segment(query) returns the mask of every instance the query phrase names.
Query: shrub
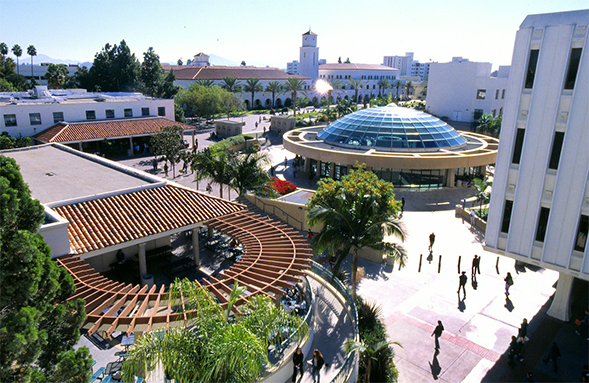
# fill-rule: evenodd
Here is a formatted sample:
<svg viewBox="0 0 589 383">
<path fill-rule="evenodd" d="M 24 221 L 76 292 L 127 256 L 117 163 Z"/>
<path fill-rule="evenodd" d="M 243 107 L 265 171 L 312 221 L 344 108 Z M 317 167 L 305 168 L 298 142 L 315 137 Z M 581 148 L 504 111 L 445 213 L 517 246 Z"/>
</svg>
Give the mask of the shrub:
<svg viewBox="0 0 589 383">
<path fill-rule="evenodd" d="M 296 186 L 290 182 L 285 180 L 281 180 L 275 177 L 274 176 L 272 180 L 269 184 L 270 187 L 276 192 L 282 195 L 284 195 L 296 190 Z"/>
</svg>

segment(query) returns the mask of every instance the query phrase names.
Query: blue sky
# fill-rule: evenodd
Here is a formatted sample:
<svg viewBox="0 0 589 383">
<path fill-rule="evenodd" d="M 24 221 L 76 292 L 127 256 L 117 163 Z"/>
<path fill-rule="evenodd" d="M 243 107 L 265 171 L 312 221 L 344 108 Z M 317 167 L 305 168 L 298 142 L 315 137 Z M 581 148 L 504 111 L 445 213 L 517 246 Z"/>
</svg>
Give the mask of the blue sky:
<svg viewBox="0 0 589 383">
<path fill-rule="evenodd" d="M 287 62 L 298 59 L 301 35 L 311 27 L 318 36 L 320 57 L 334 63 L 339 56 L 358 63 L 381 63 L 384 55 L 401 55 L 412 50 L 417 60 L 447 62 L 454 56 L 462 56 L 474 61 L 492 62 L 493 67 L 510 64 L 515 34 L 526 15 L 531 14 L 584 9 L 589 7 L 587 0 L 498 0 L 494 1 L 430 0 L 405 1 L 379 0 L 352 1 L 344 0 L 289 0 L 208 0 L 170 1 L 136 0 L 41 0 L 0 0 L 0 39 L 10 47 L 18 43 L 25 52 L 20 60 L 27 61 L 26 47 L 33 43 L 39 52 L 53 58 L 92 61 L 95 54 L 107 43 L 115 44 L 124 38 L 138 58 L 151 46 L 160 56 L 162 62 L 174 62 L 180 58 L 185 60 L 202 51 L 239 62 L 255 63 L 284 68 Z"/>
</svg>

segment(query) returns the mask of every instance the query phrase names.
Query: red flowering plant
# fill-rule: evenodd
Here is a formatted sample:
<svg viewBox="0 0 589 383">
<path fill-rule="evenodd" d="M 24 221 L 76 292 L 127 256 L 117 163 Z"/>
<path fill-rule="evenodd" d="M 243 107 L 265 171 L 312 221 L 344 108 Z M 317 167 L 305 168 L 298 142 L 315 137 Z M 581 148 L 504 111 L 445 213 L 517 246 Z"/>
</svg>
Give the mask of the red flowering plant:
<svg viewBox="0 0 589 383">
<path fill-rule="evenodd" d="M 295 185 L 288 181 L 279 179 L 275 177 L 274 176 L 272 180 L 269 184 L 270 187 L 277 193 L 284 195 L 296 190 L 297 187 Z"/>
</svg>

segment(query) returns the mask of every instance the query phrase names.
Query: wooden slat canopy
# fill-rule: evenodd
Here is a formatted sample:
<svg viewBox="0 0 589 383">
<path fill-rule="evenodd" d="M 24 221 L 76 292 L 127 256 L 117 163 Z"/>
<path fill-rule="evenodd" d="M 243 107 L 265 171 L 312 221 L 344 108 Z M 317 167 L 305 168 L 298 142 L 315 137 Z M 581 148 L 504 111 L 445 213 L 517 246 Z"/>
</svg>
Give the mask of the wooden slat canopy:
<svg viewBox="0 0 589 383">
<path fill-rule="evenodd" d="M 222 304 L 226 305 L 235 280 L 248 289 L 238 301 L 238 305 L 245 302 L 248 297 L 258 294 L 264 294 L 274 299 L 285 294 L 284 288 L 291 288 L 310 267 L 312 251 L 306 240 L 295 230 L 281 222 L 244 211 L 240 211 L 206 221 L 205 224 L 230 235 L 238 240 L 243 246 L 243 256 L 229 268 L 220 273 L 218 278 L 211 277 L 203 280 L 204 285 Z M 59 265 L 66 268 L 75 280 L 76 292 L 70 299 L 85 298 L 87 318 L 84 326 L 90 335 L 96 332 L 104 332 L 108 338 L 114 331 L 123 331 L 129 334 L 133 332 L 148 332 L 153 330 L 188 325 L 183 299 L 177 307 L 173 307 L 164 285 L 159 288 L 127 284 L 110 280 L 97 272 L 85 261 L 74 255 L 67 255 L 55 259 Z"/>
</svg>

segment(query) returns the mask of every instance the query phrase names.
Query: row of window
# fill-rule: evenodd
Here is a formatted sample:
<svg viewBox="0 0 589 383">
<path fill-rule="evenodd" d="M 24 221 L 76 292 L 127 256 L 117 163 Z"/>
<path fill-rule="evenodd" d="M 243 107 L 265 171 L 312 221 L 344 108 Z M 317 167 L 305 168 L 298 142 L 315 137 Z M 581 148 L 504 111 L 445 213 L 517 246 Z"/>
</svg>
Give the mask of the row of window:
<svg viewBox="0 0 589 383">
<path fill-rule="evenodd" d="M 17 119 L 15 114 L 3 114 L 5 127 L 17 126 Z M 30 125 L 42 125 L 41 113 L 29 113 L 29 119 Z M 65 121 L 63 112 L 53 112 L 53 122 L 56 123 L 63 121 Z M 86 120 L 96 120 L 96 110 L 88 110 L 85 112 Z M 115 113 L 114 109 L 107 109 L 105 112 L 105 119 L 115 119 Z M 143 107 L 141 110 L 141 116 L 145 117 L 150 115 L 150 111 L 149 107 Z M 124 111 L 124 117 L 133 117 L 133 112 L 131 108 L 126 108 Z M 165 107 L 158 107 L 158 116 L 165 116 Z"/>
<path fill-rule="evenodd" d="M 551 151 L 550 160 L 548 166 L 549 169 L 557 170 L 562 150 L 562 147 L 564 139 L 564 132 L 558 131 L 554 133 Z M 523 143 L 525 134 L 525 129 L 521 128 L 517 128 L 516 136 L 512 158 L 512 164 L 519 164 L 521 159 L 521 155 L 523 147 Z"/>
<path fill-rule="evenodd" d="M 586 247 L 588 234 L 589 234 L 589 216 L 581 214 L 577 228 L 577 232 L 575 237 L 574 250 L 584 252 Z M 540 210 L 536 231 L 535 240 L 539 242 L 544 242 L 550 213 L 550 209 L 546 207 L 541 207 Z M 505 200 L 501 229 L 501 233 L 508 233 L 510 224 L 513 206 L 513 201 L 509 200 Z"/>
<path fill-rule="evenodd" d="M 477 99 L 485 99 L 486 97 L 486 89 L 477 89 L 476 98 Z M 501 99 L 504 99 L 505 97 L 506 89 L 497 89 L 495 94 L 495 98 L 496 100 L 499 99 L 499 95 L 501 94 Z"/>
<path fill-rule="evenodd" d="M 395 80 L 397 76 L 384 75 L 378 76 L 374 75 L 363 75 L 360 79 L 367 80 L 377 80 L 384 79 Z M 352 79 L 352 75 L 320 75 L 319 77 L 321 78 L 332 79 Z"/>
<path fill-rule="evenodd" d="M 564 84 L 564 89 L 574 89 L 582 52 L 582 48 L 572 48 L 569 60 L 568 70 L 567 71 Z M 524 86 L 527 89 L 532 89 L 537 70 L 537 66 L 539 54 L 539 49 L 531 49 L 529 57 Z"/>
</svg>

